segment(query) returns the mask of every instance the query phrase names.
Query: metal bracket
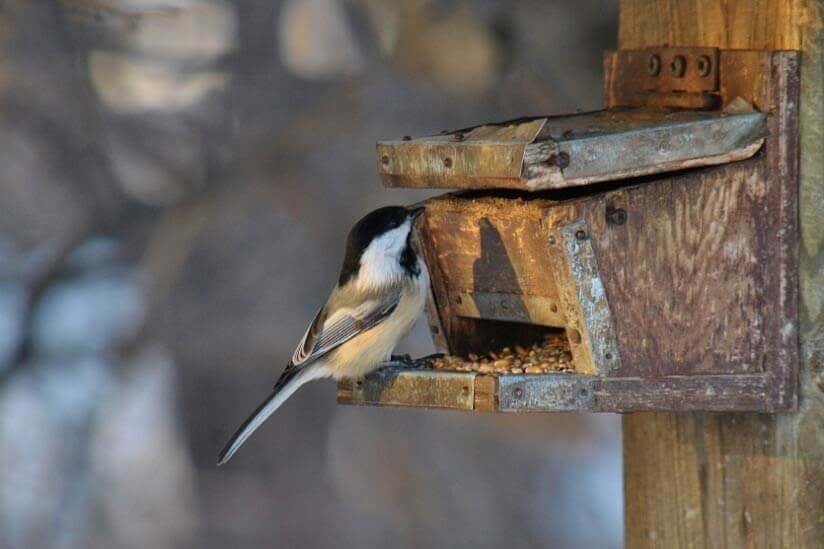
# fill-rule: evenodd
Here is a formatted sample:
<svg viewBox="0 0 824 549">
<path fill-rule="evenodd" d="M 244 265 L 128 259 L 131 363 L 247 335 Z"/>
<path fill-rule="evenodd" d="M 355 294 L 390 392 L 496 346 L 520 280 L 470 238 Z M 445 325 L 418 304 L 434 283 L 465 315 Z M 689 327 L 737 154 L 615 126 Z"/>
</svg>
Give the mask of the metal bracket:
<svg viewBox="0 0 824 549">
<path fill-rule="evenodd" d="M 499 411 L 534 411 L 541 410 L 564 411 L 577 411 L 590 408 L 595 395 L 598 381 L 595 377 L 570 374 L 550 374 L 541 376 L 519 375 L 511 375 L 501 376 L 498 381 L 498 393 Z"/>
<path fill-rule="evenodd" d="M 549 255 L 555 259 L 554 264 L 557 284 L 567 320 L 566 329 L 578 373 L 603 374 L 620 367 L 621 362 L 610 310 L 604 286 L 600 276 L 590 234 L 586 223 L 582 220 L 555 227 L 550 232 L 548 244 L 556 249 Z"/>
<path fill-rule="evenodd" d="M 667 107 L 701 109 L 717 109 L 720 105 L 719 91 L 720 83 L 720 57 L 718 48 L 679 48 L 660 47 L 635 50 L 620 50 L 610 53 L 605 57 L 606 91 L 611 104 L 638 107 Z"/>
</svg>

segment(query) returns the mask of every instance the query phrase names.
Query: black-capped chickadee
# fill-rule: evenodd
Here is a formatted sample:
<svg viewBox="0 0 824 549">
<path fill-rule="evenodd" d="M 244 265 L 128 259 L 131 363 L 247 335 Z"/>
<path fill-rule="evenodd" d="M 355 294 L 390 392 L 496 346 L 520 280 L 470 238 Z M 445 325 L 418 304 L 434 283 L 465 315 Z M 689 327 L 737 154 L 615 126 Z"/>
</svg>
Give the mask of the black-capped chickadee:
<svg viewBox="0 0 824 549">
<path fill-rule="evenodd" d="M 356 223 L 348 235 L 345 256 L 338 281 L 326 303 L 317 314 L 270 394 L 239 428 L 219 454 L 218 465 L 226 463 L 261 424 L 290 396 L 305 383 L 320 378 L 358 378 L 374 370 L 384 361 L 389 359 L 395 346 L 409 331 L 423 308 L 429 285 L 429 276 L 425 265 L 409 243 L 413 221 L 424 211 L 423 207 L 408 208 L 392 206 L 378 209 L 366 215 Z"/>
</svg>

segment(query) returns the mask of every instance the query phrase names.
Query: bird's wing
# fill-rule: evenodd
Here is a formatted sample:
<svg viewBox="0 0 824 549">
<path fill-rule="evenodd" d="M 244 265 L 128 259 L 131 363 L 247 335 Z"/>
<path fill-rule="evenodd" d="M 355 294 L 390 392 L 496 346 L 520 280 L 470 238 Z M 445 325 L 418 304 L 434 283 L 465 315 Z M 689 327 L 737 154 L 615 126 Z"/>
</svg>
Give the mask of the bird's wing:
<svg viewBox="0 0 824 549">
<path fill-rule="evenodd" d="M 294 353 L 292 359 L 292 365 L 299 367 L 309 364 L 356 336 L 374 327 L 391 314 L 397 306 L 401 297 L 401 287 L 382 292 L 379 296 L 373 296 L 358 303 L 339 307 L 332 311 L 328 310 L 328 305 L 318 313 Z"/>
</svg>

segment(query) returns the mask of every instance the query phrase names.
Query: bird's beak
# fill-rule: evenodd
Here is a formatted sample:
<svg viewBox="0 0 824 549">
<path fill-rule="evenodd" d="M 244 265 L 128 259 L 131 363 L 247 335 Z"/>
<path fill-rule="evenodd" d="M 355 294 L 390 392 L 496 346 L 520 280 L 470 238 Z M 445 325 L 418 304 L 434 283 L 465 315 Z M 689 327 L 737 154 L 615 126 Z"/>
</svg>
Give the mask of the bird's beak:
<svg viewBox="0 0 824 549">
<path fill-rule="evenodd" d="M 409 216 L 413 221 L 422 214 L 425 210 L 425 206 L 414 206 L 407 208 L 407 211 Z"/>
</svg>

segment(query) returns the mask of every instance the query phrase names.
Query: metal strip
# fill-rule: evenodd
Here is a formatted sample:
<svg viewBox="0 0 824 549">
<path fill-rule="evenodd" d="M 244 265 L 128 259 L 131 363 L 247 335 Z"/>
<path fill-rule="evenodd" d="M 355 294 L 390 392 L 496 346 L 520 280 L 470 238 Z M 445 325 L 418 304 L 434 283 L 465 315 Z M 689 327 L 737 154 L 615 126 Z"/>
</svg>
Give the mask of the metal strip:
<svg viewBox="0 0 824 549">
<path fill-rule="evenodd" d="M 457 316 L 468 318 L 485 319 L 509 322 L 519 322 L 554 327 L 565 327 L 565 317 L 559 309 L 558 303 L 549 298 L 540 296 L 531 296 L 502 293 L 475 292 L 473 293 L 449 293 L 449 299 L 451 308 Z"/>
<path fill-rule="evenodd" d="M 581 220 L 555 228 L 556 238 L 562 243 L 577 296 L 578 308 L 583 332 L 581 337 L 589 351 L 592 363 L 597 372 L 602 375 L 621 366 L 621 361 L 605 289 L 599 273 L 595 254 L 586 222 Z"/>
<path fill-rule="evenodd" d="M 352 383 L 352 404 L 370 404 L 474 410 L 474 391 L 475 373 L 420 371 L 395 368 L 384 368 Z"/>
<path fill-rule="evenodd" d="M 580 411 L 589 408 L 594 398 L 597 380 L 593 375 L 560 374 L 528 375 L 506 375 L 498 377 L 498 399 L 500 411 Z"/>
</svg>

